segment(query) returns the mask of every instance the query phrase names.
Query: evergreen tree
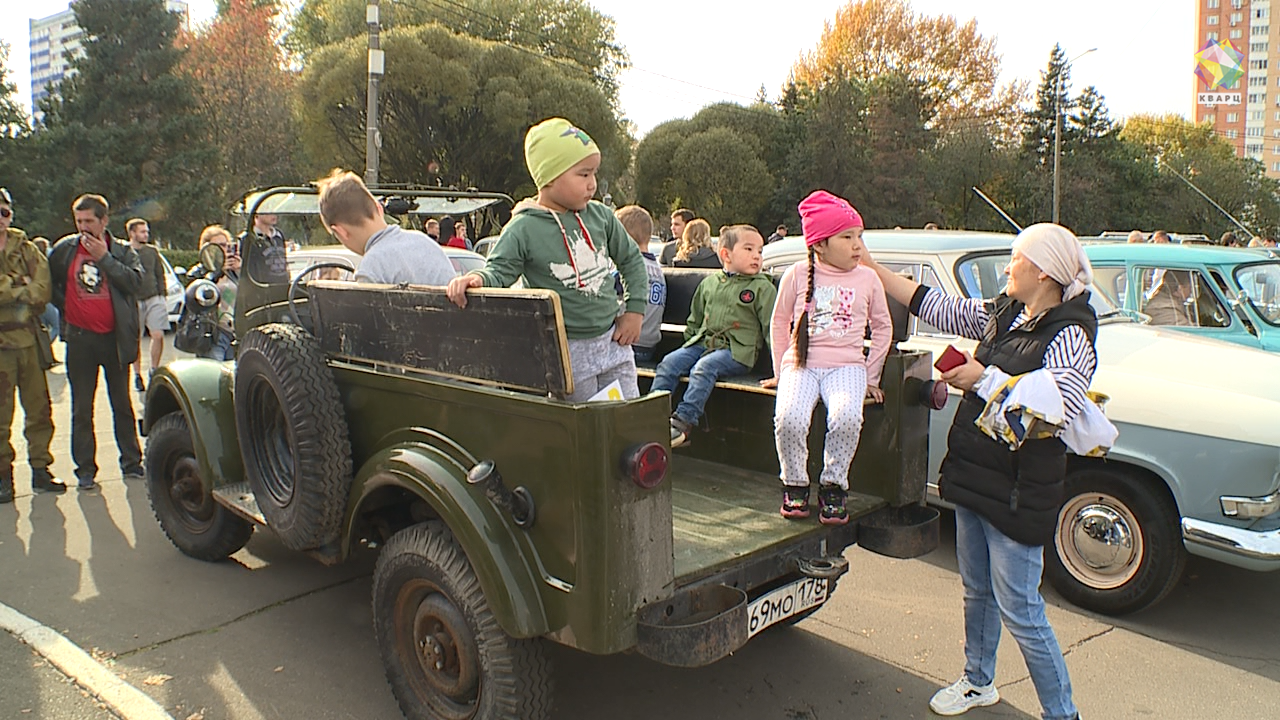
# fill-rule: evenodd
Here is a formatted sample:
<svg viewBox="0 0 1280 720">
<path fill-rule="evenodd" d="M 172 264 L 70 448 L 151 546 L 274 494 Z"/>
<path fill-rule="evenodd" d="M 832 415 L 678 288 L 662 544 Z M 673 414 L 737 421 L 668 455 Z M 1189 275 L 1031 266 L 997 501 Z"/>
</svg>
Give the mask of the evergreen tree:
<svg viewBox="0 0 1280 720">
<path fill-rule="evenodd" d="M 205 140 L 206 133 L 196 109 L 192 81 L 175 69 L 185 52 L 178 47 L 179 19 L 165 9 L 163 0 L 77 0 L 71 5 L 83 34 L 84 54 L 71 63 L 74 71 L 40 107 L 45 113 L 38 143 L 41 160 L 42 197 L 48 204 L 46 222 L 70 231 L 70 202 L 80 193 L 93 192 L 105 195 L 113 206 L 114 233 L 123 236 L 122 220 L 137 215 L 149 220 L 157 237 L 190 246 L 201 226 L 220 217 L 209 170 L 217 158 Z"/>
<path fill-rule="evenodd" d="M 17 204 L 19 212 L 17 227 L 27 227 L 26 210 L 31 201 L 31 179 L 27 170 L 27 152 L 30 142 L 30 130 L 26 113 L 16 100 L 17 87 L 11 80 L 7 64 L 9 49 L 7 44 L 0 42 L 0 185 L 7 188 Z"/>
<path fill-rule="evenodd" d="M 1058 113 L 1068 114 L 1073 106 L 1070 100 L 1070 72 L 1065 54 L 1060 46 L 1055 44 L 1050 56 L 1048 67 L 1041 73 L 1041 81 L 1036 92 L 1034 108 L 1026 114 L 1024 120 L 1022 145 L 1024 154 L 1032 156 L 1038 165 L 1051 165 L 1055 138 L 1055 124 Z M 1063 141 L 1067 139 L 1064 126 Z"/>
</svg>

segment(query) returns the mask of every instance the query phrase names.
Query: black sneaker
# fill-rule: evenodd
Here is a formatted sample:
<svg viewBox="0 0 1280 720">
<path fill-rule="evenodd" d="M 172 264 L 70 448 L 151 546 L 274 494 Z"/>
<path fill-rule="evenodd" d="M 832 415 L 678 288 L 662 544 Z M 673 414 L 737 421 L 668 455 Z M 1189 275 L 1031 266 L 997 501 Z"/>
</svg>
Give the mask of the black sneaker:
<svg viewBox="0 0 1280 720">
<path fill-rule="evenodd" d="M 81 479 L 77 487 L 78 491 L 90 493 L 97 492 L 101 486 L 92 479 L 85 480 Z"/>
<path fill-rule="evenodd" d="M 798 487 L 792 486 L 783 486 L 783 499 L 780 511 L 782 517 L 790 519 L 801 519 L 810 517 L 809 500 L 810 491 L 809 486 Z"/>
<path fill-rule="evenodd" d="M 691 424 L 686 422 L 678 417 L 673 415 L 670 420 L 671 432 L 671 447 L 674 448 L 686 445 L 690 442 L 690 433 L 692 428 Z"/>
<path fill-rule="evenodd" d="M 47 468 L 32 468 L 32 486 L 34 491 L 41 492 L 48 492 L 58 494 L 65 493 L 68 487 L 60 480 L 52 476 Z"/>
<path fill-rule="evenodd" d="M 146 477 L 143 468 L 140 467 L 135 469 L 125 471 L 121 471 L 125 480 L 144 480 Z"/>
<path fill-rule="evenodd" d="M 846 490 L 836 485 L 821 485 L 818 495 L 820 507 L 819 520 L 823 525 L 845 525 L 849 520 L 846 506 Z"/>
</svg>

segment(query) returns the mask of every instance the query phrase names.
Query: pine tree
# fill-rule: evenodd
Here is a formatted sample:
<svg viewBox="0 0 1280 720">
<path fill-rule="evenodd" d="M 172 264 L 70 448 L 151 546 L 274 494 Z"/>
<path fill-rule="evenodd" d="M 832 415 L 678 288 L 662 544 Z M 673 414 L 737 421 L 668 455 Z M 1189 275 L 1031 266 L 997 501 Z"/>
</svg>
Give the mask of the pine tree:
<svg viewBox="0 0 1280 720">
<path fill-rule="evenodd" d="M 154 236 L 189 245 L 202 225 L 220 217 L 208 171 L 217 158 L 204 138 L 206 133 L 195 107 L 192 80 L 175 70 L 184 52 L 177 46 L 179 19 L 165 9 L 163 0 L 77 0 L 71 5 L 84 36 L 84 53 L 72 63 L 74 71 L 41 106 L 45 114 L 39 136 L 44 197 L 51 203 L 48 221 L 68 229 L 71 200 L 80 193 L 93 192 L 105 195 L 113 206 L 112 215 L 117 224 L 135 214 L 151 221 Z M 119 223 L 112 231 L 124 235 Z"/>
<path fill-rule="evenodd" d="M 1035 162 L 1042 165 L 1051 164 L 1055 137 L 1055 121 L 1059 112 L 1065 116 L 1073 107 L 1070 97 L 1070 72 L 1065 54 L 1060 46 L 1056 44 L 1051 52 L 1048 66 L 1042 75 L 1035 97 L 1035 107 L 1025 115 L 1023 134 L 1023 154 L 1034 156 Z M 1066 141 L 1065 127 L 1062 140 Z"/>
</svg>

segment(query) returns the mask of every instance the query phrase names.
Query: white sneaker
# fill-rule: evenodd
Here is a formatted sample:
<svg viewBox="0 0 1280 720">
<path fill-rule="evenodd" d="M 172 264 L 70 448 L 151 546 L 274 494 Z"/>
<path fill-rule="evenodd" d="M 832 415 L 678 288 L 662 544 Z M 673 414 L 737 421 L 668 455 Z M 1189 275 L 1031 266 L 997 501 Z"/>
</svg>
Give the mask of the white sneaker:
<svg viewBox="0 0 1280 720">
<path fill-rule="evenodd" d="M 976 686 L 970 683 L 966 675 L 951 685 L 938 691 L 930 701 L 930 709 L 938 715 L 949 716 L 960 715 L 975 707 L 983 707 L 993 705 L 999 702 L 1000 697 L 994 683 L 984 686 Z"/>
</svg>

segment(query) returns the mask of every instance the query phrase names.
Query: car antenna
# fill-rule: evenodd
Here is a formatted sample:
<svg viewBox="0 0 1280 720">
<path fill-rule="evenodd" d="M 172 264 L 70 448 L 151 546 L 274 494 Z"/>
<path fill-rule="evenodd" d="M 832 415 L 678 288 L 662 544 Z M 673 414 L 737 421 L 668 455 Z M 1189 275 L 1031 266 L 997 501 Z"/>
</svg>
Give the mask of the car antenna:
<svg viewBox="0 0 1280 720">
<path fill-rule="evenodd" d="M 1222 213 L 1233 223 L 1239 228 L 1250 236 L 1255 236 L 1256 234 L 1244 225 L 1198 187 L 1160 158 L 1157 158 L 1157 168 L 1162 167 L 1172 173 Z"/>
<path fill-rule="evenodd" d="M 1014 227 L 1017 232 L 1020 232 L 1024 229 L 1016 222 L 994 201 L 990 198 L 977 187 L 973 185 L 972 189 L 976 194 L 1005 219 L 1008 223 Z"/>
</svg>

